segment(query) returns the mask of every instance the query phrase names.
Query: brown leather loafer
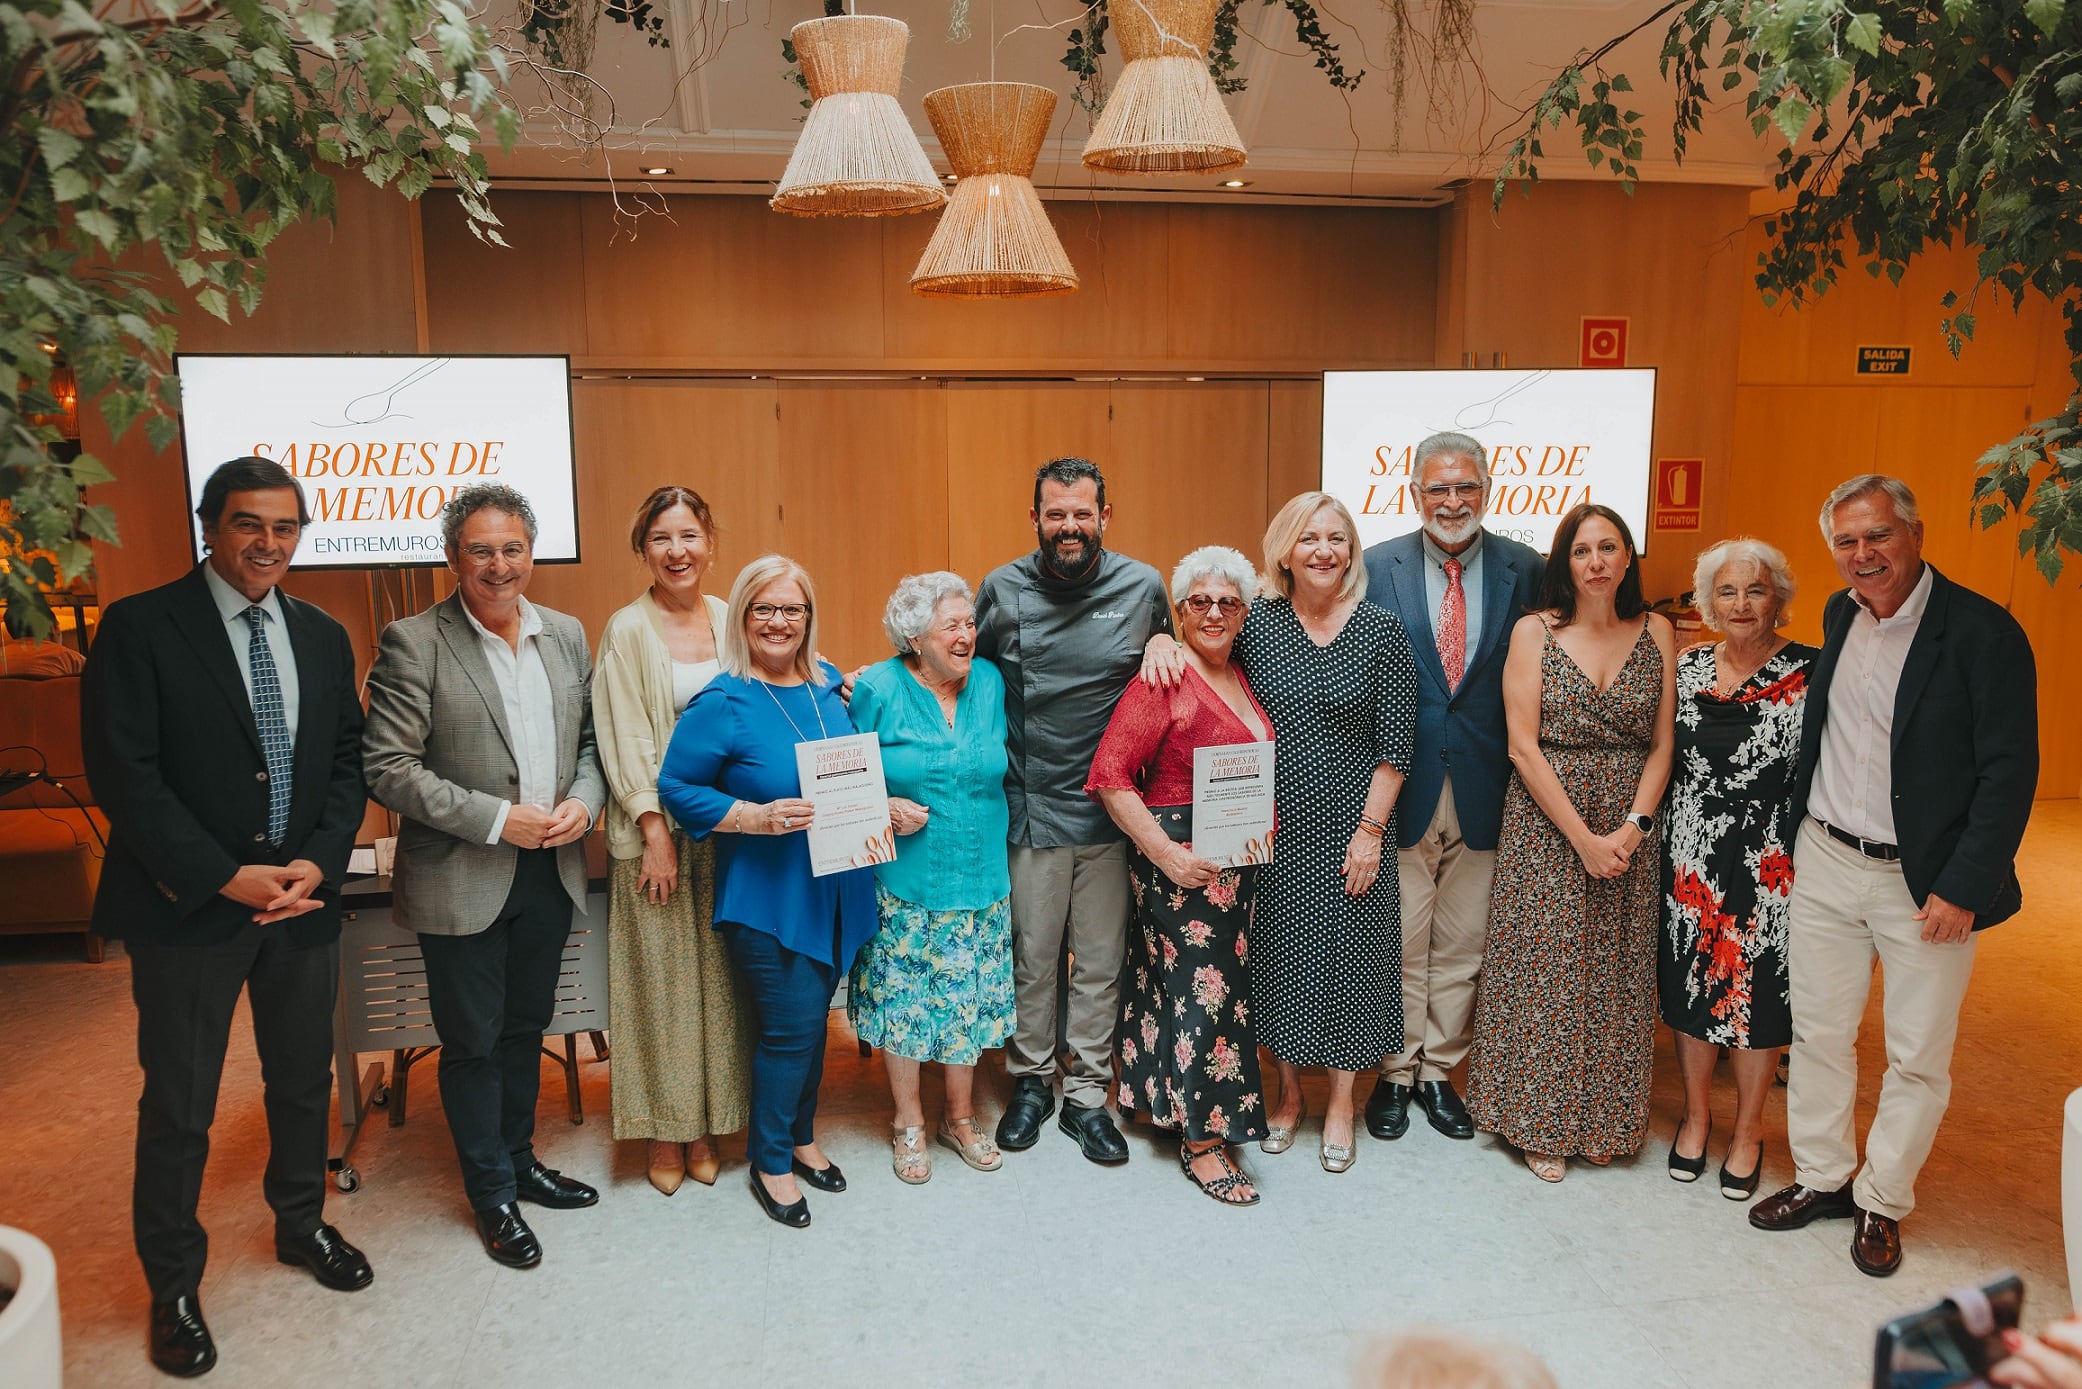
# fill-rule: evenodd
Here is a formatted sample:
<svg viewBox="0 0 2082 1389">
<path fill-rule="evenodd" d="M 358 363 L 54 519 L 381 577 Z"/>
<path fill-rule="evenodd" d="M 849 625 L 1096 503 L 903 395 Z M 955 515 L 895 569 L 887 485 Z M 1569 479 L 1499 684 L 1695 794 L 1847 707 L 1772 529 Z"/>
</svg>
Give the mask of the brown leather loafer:
<svg viewBox="0 0 2082 1389">
<path fill-rule="evenodd" d="M 1885 1277 L 1894 1273 L 1900 1266 L 1902 1254 L 1898 1220 L 1861 1209 L 1857 1214 L 1851 1246 L 1852 1261 L 1861 1272 L 1874 1277 Z"/>
<path fill-rule="evenodd" d="M 1784 1188 L 1754 1205 L 1749 1212 L 1749 1222 L 1754 1227 L 1771 1232 L 1802 1228 L 1818 1219 L 1852 1217 L 1860 1213 L 1848 1185 L 1833 1191 L 1821 1191 L 1795 1183 Z"/>
</svg>

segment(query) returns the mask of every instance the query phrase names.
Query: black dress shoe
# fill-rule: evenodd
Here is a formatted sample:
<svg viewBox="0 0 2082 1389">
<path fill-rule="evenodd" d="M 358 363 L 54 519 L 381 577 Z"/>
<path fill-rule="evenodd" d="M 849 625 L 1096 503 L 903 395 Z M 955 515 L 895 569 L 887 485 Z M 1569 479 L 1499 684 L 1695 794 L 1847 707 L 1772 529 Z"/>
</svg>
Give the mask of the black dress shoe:
<svg viewBox="0 0 2082 1389">
<path fill-rule="evenodd" d="M 189 1293 L 152 1305 L 150 1321 L 150 1358 L 155 1367 L 168 1374 L 183 1377 L 199 1376 L 211 1370 L 217 1362 L 217 1354 L 211 1334 L 203 1318 L 196 1294 Z"/>
<path fill-rule="evenodd" d="M 502 1205 L 475 1213 L 477 1228 L 487 1254 L 496 1262 L 516 1269 L 533 1267 L 541 1261 L 542 1251 L 538 1239 L 521 1214 L 516 1202 L 508 1202 Z"/>
<path fill-rule="evenodd" d="M 575 1209 L 593 1205 L 599 1200 L 596 1189 L 536 1162 L 515 1174 L 516 1199 L 555 1209 Z"/>
<path fill-rule="evenodd" d="M 758 1203 L 767 1216 L 777 1222 L 797 1229 L 809 1227 L 811 1217 L 806 1198 L 799 1197 L 792 1203 L 784 1204 L 774 1197 L 763 1182 L 757 1169 L 753 1168 L 749 1174 L 750 1185 Z"/>
<path fill-rule="evenodd" d="M 336 1228 L 322 1223 L 306 1235 L 291 1237 L 276 1233 L 275 1247 L 278 1263 L 308 1268 L 322 1285 L 335 1290 L 352 1291 L 369 1286 L 373 1277 L 371 1268 L 363 1253 L 344 1239 Z"/>
<path fill-rule="evenodd" d="M 1750 1208 L 1748 1219 L 1752 1226 L 1763 1230 L 1778 1231 L 1802 1228 L 1818 1219 L 1852 1217 L 1860 1213 L 1848 1185 L 1833 1191 L 1820 1191 L 1796 1183 L 1781 1190 Z"/>
<path fill-rule="evenodd" d="M 1364 1106 L 1364 1119 L 1368 1132 L 1377 1139 L 1388 1141 L 1399 1139 L 1407 1132 L 1411 1087 L 1383 1079 L 1376 1082 Z"/>
<path fill-rule="evenodd" d="M 1421 1082 L 1415 1092 L 1416 1102 L 1425 1110 L 1430 1126 L 1443 1135 L 1455 1139 L 1472 1139 L 1475 1127 L 1461 1099 L 1449 1080 Z"/>
<path fill-rule="evenodd" d="M 1737 1177 L 1731 1174 L 1725 1159 L 1720 1169 L 1719 1180 L 1723 1197 L 1731 1200 L 1746 1201 L 1754 1196 L 1759 1184 L 1762 1164 L 1762 1143 L 1758 1144 L 1756 1155 L 1756 1162 L 1750 1174 L 1745 1177 Z"/>
<path fill-rule="evenodd" d="M 1011 1098 L 996 1130 L 996 1142 L 1001 1149 L 1021 1151 L 1031 1148 L 1038 1140 L 1040 1126 L 1054 1110 L 1055 1104 L 1052 1086 L 1046 1079 L 1024 1075 L 1016 1080 Z"/>
<path fill-rule="evenodd" d="M 1088 1160 L 1099 1164 L 1113 1165 L 1126 1162 L 1130 1155 L 1126 1144 L 1104 1106 L 1088 1107 L 1065 1100 L 1058 1123 L 1062 1131 L 1075 1139 Z"/>
<path fill-rule="evenodd" d="M 1853 1262 L 1860 1271 L 1874 1277 L 1888 1277 L 1900 1267 L 1902 1255 L 1898 1221 L 1861 1208 L 1857 1213 L 1851 1248 Z"/>
<path fill-rule="evenodd" d="M 791 1158 L 791 1169 L 796 1176 L 809 1185 L 821 1191 L 833 1193 L 844 1192 L 847 1188 L 846 1178 L 837 1164 L 828 1162 L 824 1168 L 812 1168 L 797 1158 Z"/>
</svg>

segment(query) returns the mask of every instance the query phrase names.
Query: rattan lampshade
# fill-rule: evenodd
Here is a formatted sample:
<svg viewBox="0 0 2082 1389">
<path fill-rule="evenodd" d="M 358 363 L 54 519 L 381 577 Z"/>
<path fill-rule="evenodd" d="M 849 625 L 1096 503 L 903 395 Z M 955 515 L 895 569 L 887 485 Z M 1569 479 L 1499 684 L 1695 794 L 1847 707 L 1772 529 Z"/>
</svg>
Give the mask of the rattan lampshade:
<svg viewBox="0 0 2082 1389">
<path fill-rule="evenodd" d="M 982 298 L 1035 297 L 1068 293 L 1078 288 L 1079 279 L 1047 217 L 1030 178 L 1058 100 L 1052 91 L 1035 85 L 1011 82 L 970 84 L 938 89 L 923 98 L 927 115 L 959 181 L 910 282 L 921 295 Z"/>
<path fill-rule="evenodd" d="M 1243 142 L 1206 67 L 1220 0 L 1115 0 L 1108 8 L 1125 60 L 1124 70 L 1096 121 L 1082 155 L 1086 167 L 1122 174 L 1213 172 L 1239 167 L 1247 160 Z"/>
<path fill-rule="evenodd" d="M 908 26 L 886 16 L 842 15 L 811 20 L 794 26 L 790 34 L 814 103 L 770 206 L 779 211 L 806 216 L 883 216 L 941 207 L 947 198 L 896 99 L 908 40 Z"/>
</svg>

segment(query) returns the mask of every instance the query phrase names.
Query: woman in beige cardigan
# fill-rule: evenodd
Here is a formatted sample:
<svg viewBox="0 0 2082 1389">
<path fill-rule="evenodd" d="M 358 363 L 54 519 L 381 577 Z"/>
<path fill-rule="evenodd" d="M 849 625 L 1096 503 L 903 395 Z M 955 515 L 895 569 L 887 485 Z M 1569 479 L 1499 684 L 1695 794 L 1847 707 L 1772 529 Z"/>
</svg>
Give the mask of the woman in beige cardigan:
<svg viewBox="0 0 2082 1389">
<path fill-rule="evenodd" d="M 739 1003 L 725 947 L 712 929 L 714 858 L 712 842 L 693 843 L 662 809 L 657 792 L 658 770 L 679 713 L 718 670 L 716 633 L 727 619 L 723 601 L 703 595 L 702 580 L 713 555 L 714 529 L 709 506 L 691 489 L 667 485 L 654 491 L 637 510 L 630 541 L 651 572 L 650 589 L 609 618 L 595 668 L 593 700 L 600 760 L 612 793 L 606 814 L 611 861 L 609 942 L 612 1105 L 615 1138 L 648 1140 L 648 1179 L 667 1196 L 679 1188 L 683 1174 L 713 1185 L 720 1165 L 712 1135 L 738 1131 L 749 1122 L 750 1015 Z"/>
</svg>

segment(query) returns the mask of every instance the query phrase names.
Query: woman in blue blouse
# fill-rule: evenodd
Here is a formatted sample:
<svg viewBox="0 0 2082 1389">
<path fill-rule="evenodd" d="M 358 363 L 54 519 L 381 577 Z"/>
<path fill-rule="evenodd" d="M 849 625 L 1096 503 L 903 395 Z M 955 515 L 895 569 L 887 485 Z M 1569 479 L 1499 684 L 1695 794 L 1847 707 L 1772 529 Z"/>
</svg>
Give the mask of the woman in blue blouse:
<svg viewBox="0 0 2082 1389">
<path fill-rule="evenodd" d="M 1003 1046 L 1014 1020 L 1008 873 L 1004 685 L 992 663 L 974 657 L 976 625 L 971 591 L 958 575 L 940 572 L 904 578 L 887 604 L 883 626 L 899 655 L 865 670 L 856 681 L 850 712 L 859 730 L 877 732 L 898 840 L 896 860 L 876 867 L 880 928 L 855 961 L 848 992 L 848 1010 L 861 1041 L 882 1048 L 895 1103 L 892 1164 L 899 1179 L 917 1185 L 931 1176 L 920 1093 L 920 1063 L 941 1062 L 945 1073 L 945 1107 L 937 1138 L 977 1171 L 996 1171 L 1002 1163 L 997 1148 L 974 1121 L 972 1071 L 983 1049 Z"/>
<path fill-rule="evenodd" d="M 720 833 L 714 918 L 757 1014 L 748 1145 L 752 1191 L 770 1218 L 800 1229 L 811 1217 L 796 1178 L 828 1193 L 845 1190 L 845 1178 L 815 1143 L 814 1118 L 825 1045 L 828 1006 L 838 978 L 877 925 L 872 874 L 866 868 L 813 877 L 805 835 L 814 809 L 800 794 L 795 748 L 800 743 L 855 733 L 838 692 L 838 671 L 816 661 L 815 599 L 809 575 L 794 561 L 770 554 L 747 565 L 734 583 L 720 640 L 720 673 L 690 701 L 676 726 L 659 774 L 659 796 L 674 820 L 696 839 Z"/>
</svg>

